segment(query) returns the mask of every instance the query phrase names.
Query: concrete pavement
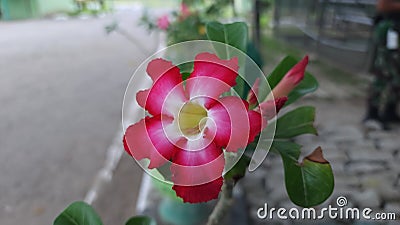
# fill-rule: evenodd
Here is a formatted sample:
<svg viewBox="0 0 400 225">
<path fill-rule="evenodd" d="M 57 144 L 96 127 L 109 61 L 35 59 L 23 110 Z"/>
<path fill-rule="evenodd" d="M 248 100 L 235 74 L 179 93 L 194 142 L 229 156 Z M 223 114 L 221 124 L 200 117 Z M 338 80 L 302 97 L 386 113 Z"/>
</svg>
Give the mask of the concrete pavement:
<svg viewBox="0 0 400 225">
<path fill-rule="evenodd" d="M 54 218 L 66 205 L 75 200 L 83 200 L 97 172 L 103 165 L 107 149 L 120 125 L 121 119 L 121 107 L 125 88 L 133 71 L 146 56 L 119 34 L 107 36 L 104 31 L 104 26 L 115 18 L 140 41 L 151 49 L 153 44 L 146 31 L 137 25 L 137 20 L 141 13 L 133 10 L 126 10 L 103 18 L 71 19 L 64 21 L 46 20 L 7 22 L 0 22 L 0 225 L 26 224 L 35 225 L 52 224 Z M 133 161 L 123 158 L 122 171 L 117 173 L 120 184 L 126 184 L 123 191 L 117 191 L 111 183 L 104 194 L 119 200 L 99 202 L 96 207 L 107 213 L 106 217 L 120 208 L 117 204 L 133 206 L 141 175 L 141 171 Z M 113 219 L 105 218 L 104 220 L 115 223 Z M 114 207 L 104 207 L 110 204 Z M 124 212 L 127 217 L 130 212 Z"/>
</svg>

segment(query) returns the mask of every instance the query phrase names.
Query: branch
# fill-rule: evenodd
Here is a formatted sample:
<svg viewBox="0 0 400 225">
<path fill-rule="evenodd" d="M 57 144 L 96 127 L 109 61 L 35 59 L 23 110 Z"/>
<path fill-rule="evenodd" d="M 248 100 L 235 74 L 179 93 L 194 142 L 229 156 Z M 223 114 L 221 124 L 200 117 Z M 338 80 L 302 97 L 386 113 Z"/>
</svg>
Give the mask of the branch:
<svg viewBox="0 0 400 225">
<path fill-rule="evenodd" d="M 221 196 L 215 207 L 208 220 L 207 225 L 219 225 L 227 213 L 233 203 L 233 193 L 234 181 L 230 179 L 226 180 L 224 180 L 224 184 L 222 187 L 222 191 Z"/>
</svg>

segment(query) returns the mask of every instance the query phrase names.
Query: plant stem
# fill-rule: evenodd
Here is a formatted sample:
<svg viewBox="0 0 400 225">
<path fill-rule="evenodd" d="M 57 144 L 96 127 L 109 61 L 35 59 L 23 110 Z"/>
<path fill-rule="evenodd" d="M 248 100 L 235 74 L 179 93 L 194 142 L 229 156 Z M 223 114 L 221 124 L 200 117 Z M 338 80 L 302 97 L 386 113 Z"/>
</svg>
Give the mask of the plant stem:
<svg viewBox="0 0 400 225">
<path fill-rule="evenodd" d="M 233 203 L 233 193 L 234 181 L 229 179 L 230 180 L 225 180 L 223 185 L 222 187 L 221 196 L 216 205 L 208 220 L 207 225 L 219 225 L 223 219 Z"/>
</svg>

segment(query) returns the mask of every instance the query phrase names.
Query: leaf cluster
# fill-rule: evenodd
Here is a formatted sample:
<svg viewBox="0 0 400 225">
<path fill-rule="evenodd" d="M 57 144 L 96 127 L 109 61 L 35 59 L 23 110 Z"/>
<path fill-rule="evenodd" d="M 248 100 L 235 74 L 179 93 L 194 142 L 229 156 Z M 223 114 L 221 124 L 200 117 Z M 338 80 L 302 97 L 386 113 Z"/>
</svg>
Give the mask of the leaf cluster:
<svg viewBox="0 0 400 225">
<path fill-rule="evenodd" d="M 317 135 L 317 130 L 314 125 L 315 117 L 315 108 L 311 106 L 301 106 L 277 118 L 273 123 L 276 123 L 276 129 L 274 140 L 262 140 L 259 136 L 254 142 L 249 144 L 245 150 L 245 152 L 231 171 L 225 175 L 224 179 L 232 179 L 236 181 L 244 176 L 251 161 L 251 157 L 256 147 L 256 142 L 266 143 L 272 141 L 271 151 L 280 155 L 284 165 L 285 179 L 286 189 L 289 197 L 293 203 L 303 207 L 311 207 L 322 203 L 332 194 L 334 185 L 334 179 L 332 169 L 328 161 L 323 156 L 320 146 L 311 154 L 300 161 L 301 150 L 301 146 L 294 142 L 292 138 L 305 134 L 310 134 Z M 223 43 L 229 45 L 246 53 L 252 58 L 257 60 L 257 49 L 248 49 L 249 43 L 248 39 L 247 24 L 239 22 L 230 24 L 223 24 L 216 22 L 207 23 L 207 35 L 209 40 Z M 318 82 L 312 74 L 306 72 L 304 78 L 301 82 L 289 95 L 285 106 L 292 104 L 305 95 L 314 92 L 318 87 Z M 291 56 L 286 56 L 266 78 L 271 90 L 277 85 L 291 68 L 298 63 L 297 59 Z M 242 98 L 246 97 L 249 91 L 249 86 L 239 77 L 235 89 L 240 94 Z M 218 45 L 215 49 L 220 58 L 228 58 L 232 57 L 231 48 L 223 48 Z M 266 86 L 260 86 L 260 89 L 268 89 Z"/>
</svg>

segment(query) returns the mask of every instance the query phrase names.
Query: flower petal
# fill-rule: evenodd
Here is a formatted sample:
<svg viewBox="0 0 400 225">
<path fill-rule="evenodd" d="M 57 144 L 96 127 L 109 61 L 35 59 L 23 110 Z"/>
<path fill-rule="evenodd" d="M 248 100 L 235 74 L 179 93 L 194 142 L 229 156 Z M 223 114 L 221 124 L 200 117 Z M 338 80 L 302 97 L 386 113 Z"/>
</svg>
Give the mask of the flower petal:
<svg viewBox="0 0 400 225">
<path fill-rule="evenodd" d="M 203 149 L 195 151 L 185 150 L 181 149 L 177 150 L 172 160 L 174 162 L 171 166 L 172 180 L 174 184 L 173 188 L 178 196 L 182 198 L 184 202 L 196 203 L 201 202 L 205 202 L 217 198 L 222 186 L 222 175 L 225 163 L 224 157 L 222 149 L 216 146 L 212 141 L 210 144 Z M 196 140 L 192 141 L 187 141 L 187 148 L 191 148 L 191 146 L 198 146 L 203 144 L 195 142 L 209 142 L 206 140 Z"/>
<path fill-rule="evenodd" d="M 157 25 L 159 29 L 163 30 L 167 30 L 170 24 L 170 22 L 168 16 L 169 15 L 164 15 L 160 17 L 157 20 Z"/>
<path fill-rule="evenodd" d="M 280 98 L 275 98 L 275 100 L 268 100 L 261 103 L 258 108 L 258 112 L 262 112 L 261 113 L 263 117 L 266 121 L 270 120 L 276 116 L 280 110 L 285 104 L 288 99 L 287 97 L 278 97 Z"/>
<path fill-rule="evenodd" d="M 148 167 L 150 169 L 158 167 L 162 165 L 166 162 L 171 159 L 175 151 L 176 147 L 171 141 L 178 141 L 180 136 L 176 135 L 174 140 L 171 140 L 171 134 L 168 138 L 165 134 L 165 129 L 168 129 L 168 126 L 172 126 L 172 119 L 168 117 L 164 116 L 158 116 L 156 117 L 147 117 L 132 125 L 128 127 L 125 133 L 124 138 L 124 144 L 125 150 L 137 160 L 142 160 L 140 159 L 146 158 L 150 159 L 150 163 Z"/>
<path fill-rule="evenodd" d="M 250 131 L 249 135 L 248 144 L 252 142 L 259 133 L 266 127 L 268 122 L 262 118 L 261 112 L 260 114 L 259 112 L 252 110 L 251 109 L 248 113 L 250 124 Z"/>
<path fill-rule="evenodd" d="M 182 83 L 183 83 L 179 68 L 174 65 L 169 61 L 161 59 L 155 59 L 148 64 L 147 71 L 148 74 L 154 82 L 153 85 L 150 89 L 141 91 L 137 93 L 136 98 L 139 105 L 147 110 L 150 114 L 154 115 L 158 115 L 164 113 L 172 117 L 174 111 L 187 101 L 187 97 L 185 96 Z M 168 101 L 165 100 L 168 96 Z"/>
<path fill-rule="evenodd" d="M 207 96 L 214 99 L 219 97 L 223 93 L 229 90 L 232 86 L 236 85 L 236 78 L 238 74 L 238 58 L 233 58 L 230 60 L 223 60 L 219 59 L 216 55 L 209 53 L 199 53 L 195 58 L 194 65 L 194 69 L 187 81 L 186 88 L 187 92 L 189 93 L 190 99 L 200 96 Z M 193 78 L 200 78 L 198 79 L 191 79 Z"/>
<path fill-rule="evenodd" d="M 260 82 L 260 78 L 256 78 L 256 79 L 252 87 L 249 92 L 247 98 L 248 103 L 249 101 L 250 108 L 253 108 L 258 105 L 258 95 Z"/>
<path fill-rule="evenodd" d="M 181 4 L 181 11 L 180 9 L 181 13 L 181 19 L 184 19 L 192 14 L 191 13 L 189 6 L 183 2 Z"/>
<path fill-rule="evenodd" d="M 185 144 L 179 144 L 180 147 L 186 145 L 185 149 L 179 148 L 176 152 L 172 160 L 173 164 L 171 165 L 172 181 L 177 185 L 190 186 L 194 186 L 207 183 L 214 180 L 218 178 L 222 175 L 225 163 L 224 155 L 222 149 L 212 142 L 206 146 L 201 149 L 196 149 L 203 144 L 197 142 L 203 142 L 208 143 L 208 140 L 200 140 L 206 138 L 202 138 L 199 140 L 184 140 Z M 189 150 L 194 146 L 195 150 Z"/>
<path fill-rule="evenodd" d="M 182 198 L 184 202 L 193 203 L 197 203 L 206 202 L 215 199 L 217 199 L 222 187 L 223 183 L 223 179 L 222 177 L 218 178 L 218 179 L 205 184 L 193 186 L 189 186 L 175 185 L 171 188 L 176 192 L 177 196 L 181 197 Z"/>
<path fill-rule="evenodd" d="M 216 126 L 209 128 L 212 129 L 215 127 L 215 141 L 217 145 L 221 146 L 226 148 L 226 151 L 236 152 L 239 148 L 243 148 L 247 145 L 249 140 L 251 139 L 250 134 L 250 129 L 248 109 L 248 103 L 237 97 L 229 96 L 229 97 L 220 98 L 219 102 L 211 106 L 208 112 L 208 117 L 214 122 Z"/>
</svg>

